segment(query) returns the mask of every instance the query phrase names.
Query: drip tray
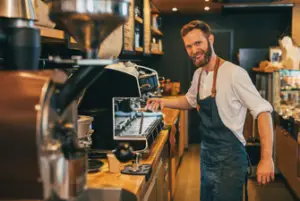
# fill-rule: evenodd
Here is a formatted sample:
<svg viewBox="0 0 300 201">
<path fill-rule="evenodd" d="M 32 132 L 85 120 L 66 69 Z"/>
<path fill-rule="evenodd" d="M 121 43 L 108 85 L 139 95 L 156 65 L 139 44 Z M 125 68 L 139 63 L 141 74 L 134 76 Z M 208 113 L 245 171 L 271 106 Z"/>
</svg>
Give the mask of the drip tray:
<svg viewBox="0 0 300 201">
<path fill-rule="evenodd" d="M 103 159 L 107 158 L 107 153 L 99 152 L 92 152 L 88 153 L 88 158 L 91 159 Z"/>
<path fill-rule="evenodd" d="M 104 163 L 102 161 L 96 160 L 88 160 L 88 173 L 94 173 L 99 172 L 101 167 L 102 167 Z"/>
<path fill-rule="evenodd" d="M 146 177 L 147 182 L 150 177 L 152 172 L 152 166 L 148 164 L 141 164 L 139 169 L 138 170 L 134 170 L 132 166 L 133 165 L 128 165 L 124 167 L 124 168 L 121 172 L 122 174 L 133 175 L 145 175 Z"/>
</svg>

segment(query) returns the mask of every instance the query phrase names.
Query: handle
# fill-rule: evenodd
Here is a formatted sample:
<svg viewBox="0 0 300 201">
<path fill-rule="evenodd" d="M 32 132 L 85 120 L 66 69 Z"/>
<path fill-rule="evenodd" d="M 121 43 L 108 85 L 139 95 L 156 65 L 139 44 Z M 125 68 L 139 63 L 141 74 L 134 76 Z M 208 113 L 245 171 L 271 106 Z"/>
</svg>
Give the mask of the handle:
<svg viewBox="0 0 300 201">
<path fill-rule="evenodd" d="M 102 75 L 104 71 L 104 67 L 94 66 L 90 66 L 92 67 L 82 67 L 71 76 L 66 82 L 63 86 L 58 86 L 57 103 L 57 112 L 61 114 L 62 115 L 71 103 L 75 100 L 79 98 L 83 91 L 89 87 L 96 79 Z"/>
<path fill-rule="evenodd" d="M 113 153 L 114 153 L 116 157 L 119 161 L 124 163 L 130 161 L 134 158 L 135 154 L 134 155 L 133 149 L 129 144 L 125 143 L 120 143 L 114 151 L 113 149 Z"/>
<path fill-rule="evenodd" d="M 47 4 L 53 1 L 51 0 L 40 0 L 43 2 Z"/>
</svg>

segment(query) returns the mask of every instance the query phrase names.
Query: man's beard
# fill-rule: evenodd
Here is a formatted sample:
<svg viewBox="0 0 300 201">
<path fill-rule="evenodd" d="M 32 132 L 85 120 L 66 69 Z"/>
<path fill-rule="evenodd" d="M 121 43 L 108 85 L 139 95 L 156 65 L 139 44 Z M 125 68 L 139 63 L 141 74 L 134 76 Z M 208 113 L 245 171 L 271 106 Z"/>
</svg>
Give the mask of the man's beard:
<svg viewBox="0 0 300 201">
<path fill-rule="evenodd" d="M 205 66 L 210 62 L 212 54 L 212 49 L 209 41 L 207 38 L 208 46 L 207 51 L 201 50 L 198 52 L 193 56 L 191 58 L 195 66 L 200 67 L 200 68 Z M 203 60 L 202 60 L 198 63 L 196 63 L 197 61 L 196 57 L 200 54 L 203 54 L 204 56 Z"/>
</svg>

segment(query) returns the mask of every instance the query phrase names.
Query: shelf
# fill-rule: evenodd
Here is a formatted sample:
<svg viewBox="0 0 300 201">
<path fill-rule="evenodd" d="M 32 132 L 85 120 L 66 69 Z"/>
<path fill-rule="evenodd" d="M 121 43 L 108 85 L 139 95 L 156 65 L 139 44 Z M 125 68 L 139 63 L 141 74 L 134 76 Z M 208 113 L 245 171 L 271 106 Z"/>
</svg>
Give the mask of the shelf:
<svg viewBox="0 0 300 201">
<path fill-rule="evenodd" d="M 300 92 L 300 89 L 280 89 L 281 92 Z"/>
<path fill-rule="evenodd" d="M 143 48 L 141 47 L 137 47 L 135 48 L 136 52 L 143 52 Z"/>
<path fill-rule="evenodd" d="M 163 36 L 163 33 L 159 30 L 157 28 L 151 27 L 151 31 L 155 34 L 161 36 Z"/>
<path fill-rule="evenodd" d="M 65 33 L 64 31 L 52 28 L 40 26 L 36 25 L 36 27 L 40 29 L 40 33 L 41 37 L 45 38 L 50 41 L 55 42 L 62 42 L 65 38 Z M 75 43 L 77 43 L 74 38 L 71 37 L 71 43 L 77 44 Z"/>
<path fill-rule="evenodd" d="M 151 53 L 155 55 L 163 55 L 164 53 L 160 51 L 152 50 Z"/>
<path fill-rule="evenodd" d="M 135 16 L 135 21 L 136 21 L 141 24 L 143 24 L 143 19 L 137 16 Z"/>
</svg>

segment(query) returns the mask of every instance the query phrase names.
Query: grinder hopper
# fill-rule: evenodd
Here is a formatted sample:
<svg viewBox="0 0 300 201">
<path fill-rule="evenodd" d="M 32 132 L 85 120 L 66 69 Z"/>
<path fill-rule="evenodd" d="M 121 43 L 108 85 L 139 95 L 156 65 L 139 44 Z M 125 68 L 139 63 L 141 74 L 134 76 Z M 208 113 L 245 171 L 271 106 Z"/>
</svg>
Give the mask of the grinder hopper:
<svg viewBox="0 0 300 201">
<path fill-rule="evenodd" d="M 97 58 L 99 46 L 109 34 L 113 32 L 116 28 L 123 24 L 127 21 L 129 14 L 129 6 L 130 4 L 128 0 L 52 0 L 50 4 L 50 19 L 59 25 L 73 37 L 82 47 L 86 53 L 86 58 L 91 59 Z"/>
<path fill-rule="evenodd" d="M 49 10 L 50 8 L 49 16 L 51 20 L 60 26 L 74 38 L 82 47 L 85 53 L 85 59 L 75 61 L 80 66 L 86 66 L 84 67 L 80 67 L 78 71 L 71 76 L 60 90 L 57 106 L 62 115 L 63 112 L 73 100 L 76 100 L 83 90 L 89 87 L 103 72 L 104 66 L 112 63 L 113 61 L 108 60 L 102 61 L 98 57 L 98 51 L 101 44 L 113 31 L 128 20 L 130 3 L 129 0 L 41 0 L 49 4 Z"/>
</svg>

